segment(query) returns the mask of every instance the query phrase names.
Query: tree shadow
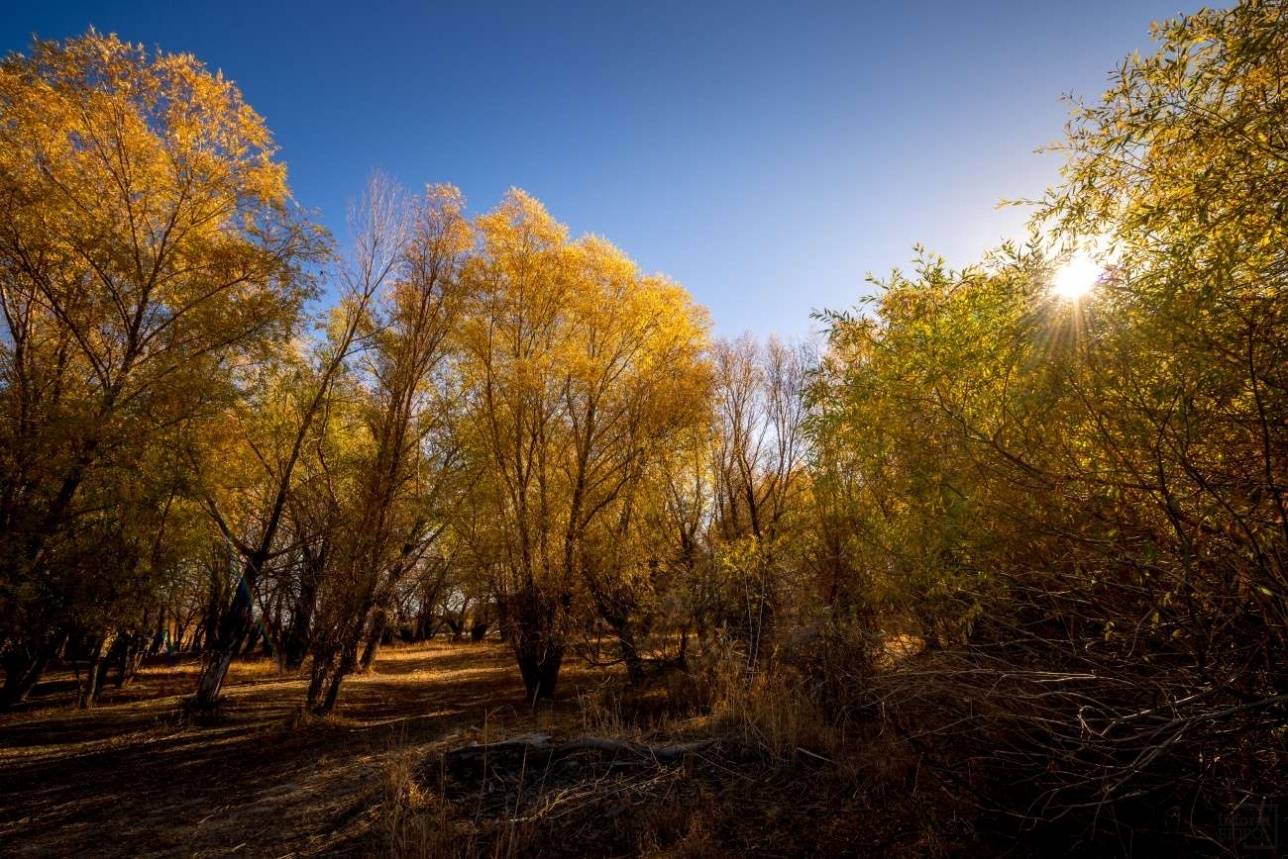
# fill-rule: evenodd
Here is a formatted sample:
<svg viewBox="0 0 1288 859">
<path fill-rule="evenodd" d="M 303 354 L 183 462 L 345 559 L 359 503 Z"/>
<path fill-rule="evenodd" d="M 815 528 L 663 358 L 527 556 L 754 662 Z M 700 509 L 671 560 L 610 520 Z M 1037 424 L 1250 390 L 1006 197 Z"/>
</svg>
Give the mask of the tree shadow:
<svg viewBox="0 0 1288 859">
<path fill-rule="evenodd" d="M 323 720 L 301 719 L 305 680 L 302 675 L 234 675 L 218 721 L 196 726 L 180 718 L 180 703 L 191 688 L 192 673 L 177 678 L 163 667 L 150 669 L 133 692 L 92 710 L 38 709 L 6 716 L 0 727 L 0 838 L 8 855 L 197 855 L 239 848 L 250 855 L 342 849 L 370 821 L 392 757 L 478 727 L 501 711 L 510 719 L 525 719 L 522 687 L 507 650 L 493 643 L 393 647 L 382 653 L 371 673 L 346 679 L 336 716 Z"/>
</svg>

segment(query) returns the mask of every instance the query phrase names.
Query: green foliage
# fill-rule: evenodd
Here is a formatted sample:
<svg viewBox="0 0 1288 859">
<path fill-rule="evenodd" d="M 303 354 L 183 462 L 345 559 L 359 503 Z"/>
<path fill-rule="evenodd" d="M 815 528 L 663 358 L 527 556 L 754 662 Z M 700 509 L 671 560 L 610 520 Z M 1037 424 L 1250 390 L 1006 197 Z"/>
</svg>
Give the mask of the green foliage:
<svg viewBox="0 0 1288 859">
<path fill-rule="evenodd" d="M 1125 61 L 1101 103 L 1079 107 L 1068 129 L 1064 181 L 1039 204 L 1031 246 L 1003 249 L 959 273 L 923 255 L 911 275 L 893 274 L 864 311 L 829 315 L 830 343 L 811 392 L 818 467 L 844 502 L 855 540 L 848 546 L 869 604 L 879 606 L 888 630 L 904 628 L 953 653 L 946 694 L 1005 719 L 1011 739 L 1024 724 L 1037 745 L 994 764 L 1039 787 L 1044 807 L 1069 813 L 1139 796 L 1170 796 L 1196 810 L 1188 824 L 1210 833 L 1221 808 L 1275 791 L 1275 780 L 1248 775 L 1254 757 L 1280 759 L 1288 634 L 1288 526 L 1283 497 L 1288 471 L 1288 345 L 1285 330 L 1283 65 L 1288 47 L 1281 3 L 1247 2 L 1158 25 L 1159 52 Z M 1083 298 L 1051 288 L 1071 254 L 1097 255 L 1103 274 Z M 1029 669 L 1056 673 L 1078 689 L 1036 691 L 1019 680 Z"/>
</svg>

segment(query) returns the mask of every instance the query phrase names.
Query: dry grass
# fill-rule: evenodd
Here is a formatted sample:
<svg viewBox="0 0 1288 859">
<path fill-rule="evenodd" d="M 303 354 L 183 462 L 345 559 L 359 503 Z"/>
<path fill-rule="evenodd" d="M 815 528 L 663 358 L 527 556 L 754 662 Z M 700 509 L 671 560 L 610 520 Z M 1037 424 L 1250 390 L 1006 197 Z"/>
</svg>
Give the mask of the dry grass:
<svg viewBox="0 0 1288 859">
<path fill-rule="evenodd" d="M 748 678 L 743 672 L 732 671 L 720 677 L 712 708 L 712 715 L 716 725 L 736 734 L 746 743 L 758 747 L 777 761 L 795 761 L 801 755 L 819 760 L 829 760 L 838 743 L 838 732 L 819 707 L 801 687 L 800 682 L 785 674 L 759 674 Z"/>
<path fill-rule="evenodd" d="M 405 859 L 443 859 L 447 857 L 472 855 L 465 851 L 470 847 L 468 839 L 462 838 L 439 795 L 412 777 L 417 755 L 404 752 L 391 762 L 386 773 L 378 834 L 388 855 Z"/>
<path fill-rule="evenodd" d="M 579 689 L 575 710 L 551 714 L 541 721 L 555 748 L 577 747 L 582 736 L 624 741 L 645 749 L 680 743 L 699 749 L 678 763 L 592 755 L 575 764 L 560 753 L 486 760 L 482 770 L 463 774 L 438 755 L 400 760 L 390 771 L 381 827 L 384 849 L 397 856 L 521 856 L 570 857 L 588 855 L 706 859 L 728 856 L 935 856 L 971 854 L 971 803 L 922 764 L 916 749 L 896 737 L 882 734 L 879 724 L 847 728 L 809 693 L 808 678 L 790 666 L 748 678 L 737 660 L 712 655 L 688 672 L 666 673 L 639 688 L 602 675 Z M 475 741 L 495 741 L 523 732 L 511 722 L 493 724 Z"/>
<path fill-rule="evenodd" d="M 907 748 L 880 736 L 845 737 L 790 670 L 746 682 L 732 660 L 699 661 L 691 672 L 669 671 L 642 688 L 628 688 L 617 675 L 570 663 L 556 705 L 531 712 L 507 650 L 495 644 L 436 644 L 385 649 L 372 671 L 346 682 L 336 714 L 321 720 L 302 714 L 304 677 L 279 674 L 269 659 L 235 663 L 223 711 L 215 725 L 185 724 L 176 715 L 194 680 L 195 663 L 151 664 L 132 687 L 108 692 L 99 708 L 87 712 L 66 708 L 68 697 L 56 684 L 41 691 L 32 709 L 0 719 L 0 843 L 6 856 L 85 855 L 386 855 L 402 857 L 642 856 L 673 857 L 856 855 L 941 855 L 964 838 L 940 824 L 947 801 L 941 787 Z M 592 735 L 656 744 L 720 737 L 721 742 L 676 764 L 614 763 L 610 758 L 586 760 L 580 774 L 571 762 L 526 761 L 529 771 L 454 782 L 436 762 L 446 750 L 536 732 L 565 737 Z"/>
</svg>

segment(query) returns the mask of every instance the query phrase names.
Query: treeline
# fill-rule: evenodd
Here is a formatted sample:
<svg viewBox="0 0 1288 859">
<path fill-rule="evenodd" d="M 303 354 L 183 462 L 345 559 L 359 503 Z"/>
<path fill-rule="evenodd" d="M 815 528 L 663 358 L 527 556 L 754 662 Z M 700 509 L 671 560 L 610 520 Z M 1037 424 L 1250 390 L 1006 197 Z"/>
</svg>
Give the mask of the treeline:
<svg viewBox="0 0 1288 859">
<path fill-rule="evenodd" d="M 822 316 L 829 335 L 819 349 L 751 339 L 712 343 L 705 314 L 676 283 L 644 273 L 605 240 L 574 237 L 520 191 L 474 219 L 449 185 L 412 195 L 377 177 L 351 212 L 352 247 L 340 249 L 292 205 L 269 132 L 232 85 L 187 56 L 155 55 L 96 33 L 8 58 L 0 72 L 0 270 L 3 305 L 0 598 L 6 705 L 22 701 L 52 659 L 83 665 L 82 704 L 91 704 L 111 664 L 124 681 L 148 648 L 183 646 L 203 654 L 196 705 L 214 707 L 233 655 L 263 645 L 288 670 L 309 670 L 308 708 L 329 713 L 346 676 L 365 668 L 382 641 L 497 631 L 510 645 L 530 699 L 551 698 L 570 655 L 621 664 L 633 684 L 665 671 L 720 672 L 774 700 L 808 705 L 833 729 L 878 724 L 1001 820 L 1063 820 L 1077 832 L 1149 827 L 1219 846 L 1222 821 L 1281 796 L 1288 726 L 1288 328 L 1285 324 L 1288 28 L 1280 2 L 1247 2 L 1159 25 L 1157 53 L 1123 62 L 1102 101 L 1077 107 L 1066 132 L 1064 182 L 1036 204 L 1032 239 L 958 272 L 931 256 L 881 282 L 865 308 Z M 1050 286 L 1070 256 L 1090 253 L 1104 269 L 1086 297 L 1063 296 Z"/>
</svg>

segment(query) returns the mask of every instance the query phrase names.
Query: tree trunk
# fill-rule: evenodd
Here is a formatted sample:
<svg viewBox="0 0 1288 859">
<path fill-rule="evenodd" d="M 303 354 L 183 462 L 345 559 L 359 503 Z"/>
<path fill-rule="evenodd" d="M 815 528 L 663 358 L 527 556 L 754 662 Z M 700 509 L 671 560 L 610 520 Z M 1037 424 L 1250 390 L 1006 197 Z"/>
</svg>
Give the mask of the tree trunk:
<svg viewBox="0 0 1288 859">
<path fill-rule="evenodd" d="M 377 607 L 373 612 L 363 651 L 357 667 L 359 672 L 366 672 L 374 660 L 388 628 L 388 612 L 383 608 Z"/>
<path fill-rule="evenodd" d="M 338 698 L 338 693 L 342 682 L 345 676 L 352 672 L 356 664 L 355 650 L 347 647 L 341 657 L 340 667 L 333 674 L 322 702 L 322 709 L 319 715 L 327 715 L 332 711 Z"/>
<path fill-rule="evenodd" d="M 508 601 L 498 596 L 495 601 L 500 639 L 504 642 L 509 642 L 512 637 L 512 625 Z"/>
<path fill-rule="evenodd" d="M 317 593 L 316 582 L 309 580 L 302 585 L 300 599 L 296 604 L 284 646 L 284 657 L 285 667 L 289 670 L 296 670 L 302 665 L 310 644 L 310 637 L 312 618 L 315 609 Z"/>
<path fill-rule="evenodd" d="M 628 680 L 632 685 L 639 684 L 644 678 L 644 672 L 643 661 L 639 654 L 635 639 L 634 631 L 629 622 L 624 622 L 620 625 L 614 624 L 617 634 L 620 652 L 627 671 Z"/>
<path fill-rule="evenodd" d="M 119 633 L 98 639 L 90 651 L 90 657 L 85 677 L 79 684 L 77 706 L 84 709 L 95 706 L 109 669 L 124 643 L 123 637 Z"/>
<path fill-rule="evenodd" d="M 328 715 L 333 709 L 338 698 L 338 693 L 344 677 L 356 667 L 355 648 L 345 647 L 338 652 L 333 651 L 325 654 L 315 654 L 306 699 L 307 709 L 314 715 L 322 717 Z"/>
<path fill-rule="evenodd" d="M 322 654 L 314 652 L 310 673 L 310 681 L 306 691 L 306 708 L 312 713 L 317 713 L 323 694 L 328 675 L 332 668 L 332 661 L 334 657 L 330 654 Z"/>
<path fill-rule="evenodd" d="M 557 625 L 562 598 L 550 596 L 530 585 L 509 599 L 508 616 L 511 623 L 511 643 L 524 683 L 528 699 L 534 707 L 538 701 L 553 699 L 565 649 L 565 645 Z"/>
<path fill-rule="evenodd" d="M 527 700 L 535 706 L 539 701 L 553 700 L 563 657 L 563 647 L 548 649 L 541 653 L 516 651 L 516 657 L 527 695 Z"/>
<path fill-rule="evenodd" d="M 193 705 L 201 709 L 213 709 L 217 704 L 232 660 L 252 621 L 251 582 L 248 574 L 243 573 L 235 592 L 232 603 L 219 621 L 218 634 L 208 640 L 208 650 L 199 679 Z"/>
<path fill-rule="evenodd" d="M 126 644 L 122 651 L 117 665 L 118 673 L 115 683 L 117 688 L 123 688 L 133 681 L 139 669 L 146 654 L 149 637 L 142 633 L 133 633 L 126 637 Z"/>
<path fill-rule="evenodd" d="M 3 655 L 2 663 L 6 673 L 4 686 L 0 690 L 0 710 L 9 709 L 23 702 L 38 682 L 57 645 L 52 643 L 17 645 Z"/>
</svg>

